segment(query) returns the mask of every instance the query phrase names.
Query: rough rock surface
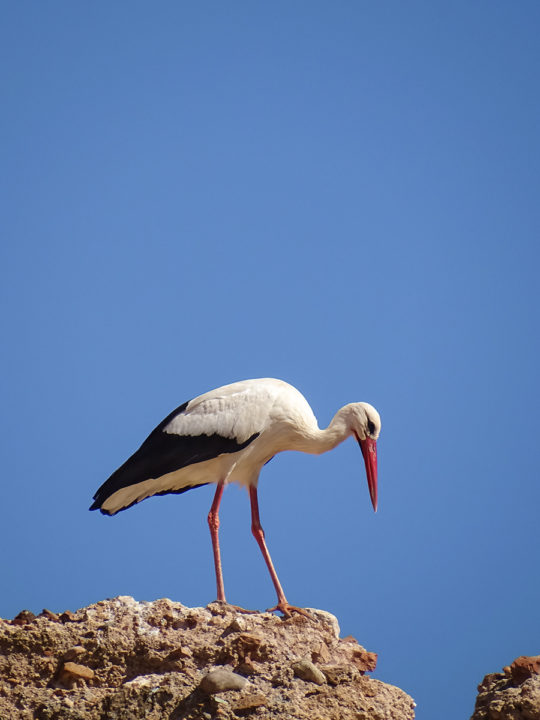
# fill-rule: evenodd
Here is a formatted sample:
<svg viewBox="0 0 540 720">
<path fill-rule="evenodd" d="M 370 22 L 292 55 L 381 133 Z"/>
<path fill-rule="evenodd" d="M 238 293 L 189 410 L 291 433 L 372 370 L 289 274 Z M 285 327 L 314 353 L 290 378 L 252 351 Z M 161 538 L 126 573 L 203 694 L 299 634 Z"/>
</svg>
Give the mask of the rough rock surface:
<svg viewBox="0 0 540 720">
<path fill-rule="evenodd" d="M 415 703 L 401 690 L 363 674 L 375 668 L 376 654 L 365 651 L 352 637 L 340 639 L 336 617 L 320 610 L 310 610 L 311 617 L 296 615 L 285 620 L 269 613 L 242 614 L 230 606 L 213 603 L 206 608 L 189 608 L 166 599 L 140 603 L 129 597 L 120 597 L 59 615 L 46 611 L 36 617 L 25 610 L 12 621 L 0 620 L 0 719 L 5 720 L 119 720 L 144 718 L 148 720 L 232 720 L 236 718 L 304 720 L 413 720 Z"/>
<path fill-rule="evenodd" d="M 519 656 L 511 665 L 504 668 L 502 673 L 487 674 L 479 686 L 475 709 L 471 720 L 540 720 L 540 656 Z"/>
</svg>

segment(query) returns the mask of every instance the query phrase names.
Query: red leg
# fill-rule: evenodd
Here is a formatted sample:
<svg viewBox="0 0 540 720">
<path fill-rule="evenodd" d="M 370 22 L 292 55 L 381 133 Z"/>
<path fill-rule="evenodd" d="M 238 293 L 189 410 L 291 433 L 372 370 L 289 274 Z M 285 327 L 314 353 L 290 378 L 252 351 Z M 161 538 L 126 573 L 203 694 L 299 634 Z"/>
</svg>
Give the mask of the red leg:
<svg viewBox="0 0 540 720">
<path fill-rule="evenodd" d="M 284 615 L 290 616 L 290 610 L 296 610 L 296 608 L 289 606 L 283 591 L 266 545 L 264 531 L 260 522 L 257 491 L 256 487 L 250 486 L 249 490 L 251 505 L 252 523 L 251 530 L 259 546 L 271 576 L 278 598 L 278 605 L 271 610 L 279 609 Z"/>
<path fill-rule="evenodd" d="M 222 569 L 219 542 L 218 531 L 220 523 L 219 518 L 219 508 L 224 489 L 224 483 L 219 481 L 212 505 L 208 515 L 208 522 L 210 530 L 212 542 L 216 577 L 217 591 L 217 600 L 220 602 L 226 602 L 225 597 Z"/>
</svg>

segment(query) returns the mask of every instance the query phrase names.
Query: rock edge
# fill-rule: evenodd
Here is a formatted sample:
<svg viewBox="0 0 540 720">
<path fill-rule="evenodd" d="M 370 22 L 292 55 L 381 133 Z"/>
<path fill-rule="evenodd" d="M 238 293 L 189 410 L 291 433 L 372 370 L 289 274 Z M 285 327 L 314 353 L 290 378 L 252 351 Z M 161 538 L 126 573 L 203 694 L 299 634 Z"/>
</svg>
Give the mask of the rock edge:
<svg viewBox="0 0 540 720">
<path fill-rule="evenodd" d="M 98 720 L 119 718 L 184 720 L 292 718 L 301 720 L 413 720 L 415 702 L 403 691 L 364 674 L 375 669 L 376 655 L 362 648 L 354 638 L 340 638 L 336 617 L 324 611 L 310 610 L 310 619 L 298 614 L 285 620 L 269 613 L 242 614 L 230 606 L 213 603 L 205 608 L 190 608 L 166 599 L 145 603 L 123 596 L 59 615 L 45 610 L 37 617 L 25 610 L 12 621 L 0 620 L 0 717 L 24 720 Z"/>
</svg>

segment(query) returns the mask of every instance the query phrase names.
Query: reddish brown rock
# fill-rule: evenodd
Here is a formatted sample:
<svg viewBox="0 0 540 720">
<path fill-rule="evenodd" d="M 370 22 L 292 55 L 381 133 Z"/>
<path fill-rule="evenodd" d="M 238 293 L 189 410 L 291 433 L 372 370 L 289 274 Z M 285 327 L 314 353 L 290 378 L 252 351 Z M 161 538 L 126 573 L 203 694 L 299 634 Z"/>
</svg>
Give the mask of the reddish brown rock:
<svg viewBox="0 0 540 720">
<path fill-rule="evenodd" d="M 95 674 L 92 669 L 80 664 L 69 661 L 63 664 L 58 676 L 58 682 L 68 687 L 72 686 L 80 681 L 88 682 L 94 680 Z"/>
<path fill-rule="evenodd" d="M 36 617 L 33 613 L 27 610 L 23 610 L 10 622 L 14 625 L 25 625 L 34 621 Z"/>
<path fill-rule="evenodd" d="M 515 683 L 519 684 L 536 674 L 536 675 L 540 674 L 540 655 L 535 656 L 520 656 L 513 661 L 510 667 L 510 672 Z"/>
<path fill-rule="evenodd" d="M 515 659 L 510 666 L 506 666 L 501 673 L 487 674 L 478 688 L 478 693 L 474 712 L 470 720 L 540 720 L 540 656 L 521 656 Z"/>
<path fill-rule="evenodd" d="M 242 711 L 255 709 L 263 706 L 267 705 L 267 700 L 265 696 L 261 694 L 251 694 L 247 695 L 244 695 L 231 703 L 232 709 L 235 711 Z"/>
<path fill-rule="evenodd" d="M 415 703 L 402 691 L 363 674 L 375 667 L 376 656 L 360 646 L 354 638 L 340 639 L 337 619 L 324 611 L 310 610 L 308 617 L 297 615 L 285 620 L 269 613 L 241 614 L 229 606 L 212 604 L 205 608 L 189 608 L 166 599 L 139 603 L 129 597 L 121 597 L 58 616 L 48 612 L 36 617 L 24 614 L 16 623 L 0 622 L 0 717 L 21 720 L 72 718 L 99 720 L 106 718 L 193 720 L 210 717 L 231 720 L 238 718 L 314 720 L 358 720 L 362 718 L 391 720 L 413 720 Z M 202 692 L 201 683 L 205 677 L 216 677 L 216 671 L 236 679 L 235 688 Z M 295 676 L 292 666 L 301 659 L 314 668 L 321 683 Z"/>
</svg>

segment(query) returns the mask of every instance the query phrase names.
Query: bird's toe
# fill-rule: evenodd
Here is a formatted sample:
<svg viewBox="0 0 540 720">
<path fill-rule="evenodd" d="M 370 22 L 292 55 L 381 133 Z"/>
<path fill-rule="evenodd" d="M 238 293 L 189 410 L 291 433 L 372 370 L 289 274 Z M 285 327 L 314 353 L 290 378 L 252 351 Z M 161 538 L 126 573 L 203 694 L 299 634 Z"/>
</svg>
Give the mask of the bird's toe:
<svg viewBox="0 0 540 720">
<path fill-rule="evenodd" d="M 226 611 L 231 610 L 241 613 L 246 614 L 256 614 L 260 611 L 254 610 L 246 609 L 236 605 L 228 603 L 227 601 L 215 600 L 211 605 L 217 605 L 221 608 Z"/>
<path fill-rule="evenodd" d="M 274 607 L 267 610 L 267 612 L 280 612 L 287 618 L 292 617 L 293 613 L 299 614 L 307 618 L 313 619 L 313 615 L 306 610 L 297 606 L 293 606 L 285 602 L 281 602 Z"/>
</svg>

